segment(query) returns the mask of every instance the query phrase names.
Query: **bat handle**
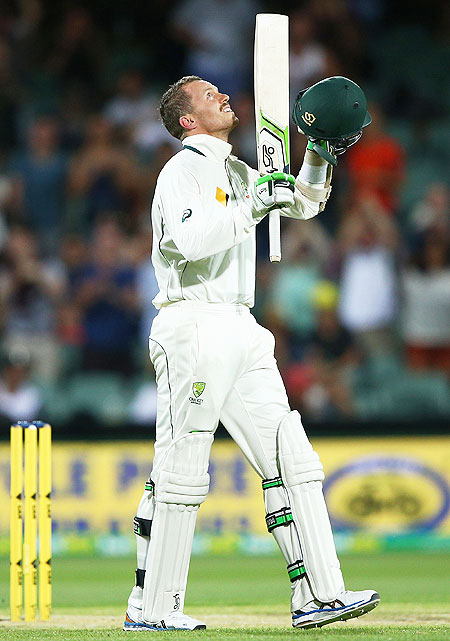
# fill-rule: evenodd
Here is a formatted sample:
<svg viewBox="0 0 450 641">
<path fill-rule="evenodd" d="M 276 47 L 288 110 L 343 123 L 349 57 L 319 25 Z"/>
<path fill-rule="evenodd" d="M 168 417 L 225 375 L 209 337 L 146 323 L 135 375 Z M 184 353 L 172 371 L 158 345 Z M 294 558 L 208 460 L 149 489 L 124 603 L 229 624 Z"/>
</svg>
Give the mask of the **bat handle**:
<svg viewBox="0 0 450 641">
<path fill-rule="evenodd" d="M 271 262 L 281 262 L 281 251 L 280 228 L 280 211 L 277 209 L 269 211 L 269 256 Z"/>
</svg>

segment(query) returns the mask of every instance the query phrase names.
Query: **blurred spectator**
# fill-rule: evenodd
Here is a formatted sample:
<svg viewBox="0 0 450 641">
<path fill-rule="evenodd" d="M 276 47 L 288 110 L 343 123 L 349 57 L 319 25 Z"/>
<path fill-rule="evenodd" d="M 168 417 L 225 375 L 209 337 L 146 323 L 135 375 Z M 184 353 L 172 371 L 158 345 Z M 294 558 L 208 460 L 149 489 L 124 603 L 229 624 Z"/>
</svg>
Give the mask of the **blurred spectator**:
<svg viewBox="0 0 450 641">
<path fill-rule="evenodd" d="M 65 287 L 65 294 L 72 300 L 75 289 L 78 285 L 83 273 L 85 265 L 88 259 L 88 245 L 86 240 L 81 235 L 71 234 L 64 237 L 60 249 L 60 262 L 61 266 L 64 271 Z"/>
<path fill-rule="evenodd" d="M 397 311 L 397 294 L 396 251 L 398 240 L 397 231 L 392 218 L 385 216 L 375 201 L 365 200 L 356 205 L 344 218 L 339 231 L 338 245 L 342 261 L 340 287 L 339 317 L 343 326 L 354 335 L 363 349 L 368 353 L 391 350 L 392 346 L 392 330 Z"/>
<path fill-rule="evenodd" d="M 47 64 L 48 71 L 56 76 L 64 88 L 73 84 L 86 91 L 96 86 L 100 76 L 100 72 L 104 57 L 104 48 L 102 34 L 94 24 L 92 16 L 86 8 L 79 5 L 70 7 L 65 12 L 61 21 L 56 27 L 56 35 Z"/>
<path fill-rule="evenodd" d="M 2 251 L 6 243 L 8 235 L 7 222 L 7 216 L 8 206 L 11 200 L 13 193 L 12 181 L 6 174 L 2 174 L 0 169 L 0 254 Z"/>
<path fill-rule="evenodd" d="M 241 158 L 252 167 L 257 168 L 256 144 L 255 125 L 255 110 L 253 96 L 250 92 L 244 92 L 233 98 L 232 107 L 239 119 L 239 126 L 231 133 L 230 142 L 233 146 L 233 154 Z"/>
<path fill-rule="evenodd" d="M 429 232 L 425 237 L 420 248 L 403 274 L 403 301 L 402 326 L 408 363 L 410 367 L 423 370 L 440 370 L 450 376 L 450 246 L 449 237 L 435 232 Z"/>
<path fill-rule="evenodd" d="M 0 35 L 0 121 L 2 124 L 0 128 L 0 147 L 6 148 L 10 148 L 17 142 L 16 121 L 16 113 L 19 101 L 23 90 L 14 69 L 13 62 L 12 49 L 5 38 Z"/>
<path fill-rule="evenodd" d="M 337 286 L 328 281 L 320 281 L 313 290 L 312 299 L 317 316 L 316 328 L 312 334 L 302 362 L 292 362 L 283 373 L 291 404 L 299 408 L 310 417 L 319 420 L 353 415 L 354 407 L 351 380 L 352 373 L 359 362 L 359 355 L 351 334 L 340 325 L 337 314 L 338 294 Z"/>
<path fill-rule="evenodd" d="M 352 417 L 354 413 L 354 402 L 351 387 L 345 379 L 340 377 L 338 373 L 319 360 L 299 362 L 293 361 L 283 373 L 283 378 L 291 406 L 298 409 L 310 420 L 324 421 L 329 420 L 336 421 L 343 417 Z"/>
<path fill-rule="evenodd" d="M 176 149 L 174 149 L 174 145 L 170 142 L 165 141 L 158 144 L 154 150 L 151 160 L 141 169 L 141 183 L 142 187 L 141 191 L 140 214 L 136 220 L 136 229 L 139 229 L 140 225 L 146 224 L 150 221 L 149 202 L 151 202 L 159 173 L 163 167 L 174 154 L 176 152 L 181 150 L 181 143 L 176 140 Z"/>
<path fill-rule="evenodd" d="M 429 186 L 426 192 L 423 199 L 419 201 L 411 211 L 408 221 L 411 228 L 416 236 L 431 231 L 448 236 L 450 233 L 450 191 L 448 186 L 442 183 L 434 183 Z"/>
<path fill-rule="evenodd" d="M 132 400 L 129 407 L 129 412 L 132 422 L 143 425 L 154 425 L 156 421 L 157 409 L 157 389 L 154 381 L 147 381 L 140 384 L 133 399 Z"/>
<path fill-rule="evenodd" d="M 140 312 L 140 325 L 139 332 L 142 343 L 143 349 L 142 353 L 147 361 L 147 351 L 148 341 L 152 322 L 158 311 L 153 304 L 153 300 L 159 291 L 159 287 L 157 282 L 154 268 L 151 260 L 152 240 L 152 235 L 150 225 L 145 228 L 133 238 L 133 261 L 136 271 L 136 291 Z"/>
<path fill-rule="evenodd" d="M 0 415 L 11 421 L 25 420 L 29 421 L 36 420 L 42 405 L 42 401 L 40 393 L 37 387 L 30 381 L 31 363 L 31 359 L 29 354 L 25 348 L 17 348 L 8 351 L 7 355 L 3 357 L 1 364 L 0 381 Z"/>
<path fill-rule="evenodd" d="M 43 250 L 47 253 L 55 253 L 61 236 L 65 210 L 67 166 L 67 158 L 59 151 L 59 127 L 58 122 L 54 117 L 46 116 L 38 118 L 30 128 L 28 135 L 28 150 L 21 152 L 17 152 L 12 156 L 9 167 L 9 172 L 13 182 L 12 210 L 15 219 L 31 227 L 38 236 Z"/>
<path fill-rule="evenodd" d="M 277 270 L 273 280 L 267 308 L 270 316 L 267 323 L 274 323 L 285 331 L 290 353 L 297 356 L 301 355 L 306 342 L 310 337 L 315 327 L 316 313 L 313 302 L 313 293 L 317 285 L 323 277 L 323 267 L 327 258 L 330 241 L 317 220 L 312 220 L 301 223 L 297 221 L 289 221 L 284 224 L 285 229 L 283 243 L 284 259 Z"/>
<path fill-rule="evenodd" d="M 329 281 L 321 281 L 316 287 L 313 293 L 313 301 L 317 316 L 316 328 L 311 336 L 308 359 L 319 360 L 328 367 L 332 367 L 338 371 L 349 366 L 355 366 L 359 360 L 358 351 L 351 333 L 340 324 L 337 311 L 339 293 L 337 287 Z"/>
<path fill-rule="evenodd" d="M 121 73 L 118 79 L 116 94 L 105 106 L 104 111 L 104 115 L 107 119 L 114 127 L 128 129 L 133 129 L 139 124 L 144 122 L 149 119 L 153 121 L 157 112 L 157 103 L 156 99 L 149 95 L 146 90 L 143 75 L 138 69 L 130 69 Z"/>
<path fill-rule="evenodd" d="M 56 332 L 60 347 L 60 355 L 62 363 L 62 376 L 72 373 L 80 366 L 81 356 L 81 351 L 85 338 L 83 326 L 82 310 L 76 300 L 76 293 L 80 282 L 83 277 L 87 261 L 88 247 L 86 242 L 82 237 L 75 235 L 70 235 L 64 238 L 61 246 L 59 267 L 62 271 L 62 277 L 64 281 L 64 291 L 63 296 L 59 302 L 56 315 Z"/>
<path fill-rule="evenodd" d="M 173 149 L 179 149 L 180 147 L 159 120 L 159 96 L 149 92 L 145 85 L 143 74 L 137 69 L 129 69 L 119 76 L 116 94 L 105 106 L 103 113 L 106 119 L 112 124 L 123 140 L 130 140 L 139 150 L 151 155 L 159 143 L 163 142 L 172 143 Z"/>
<path fill-rule="evenodd" d="M 127 219 L 131 219 L 134 212 L 134 206 L 139 195 L 140 179 L 139 171 L 129 153 L 121 149 L 114 141 L 111 124 L 102 116 L 97 114 L 90 117 L 87 126 L 86 137 L 83 147 L 74 155 L 69 172 L 69 190 L 72 201 L 78 202 L 79 218 L 77 231 L 85 231 L 91 229 L 96 217 L 100 214 L 107 212 L 114 212 L 122 214 L 122 219 L 125 224 L 125 210 L 127 214 Z"/>
<path fill-rule="evenodd" d="M 405 163 L 403 150 L 398 141 L 385 132 L 382 115 L 379 107 L 372 103 L 369 107 L 373 122 L 366 128 L 360 141 L 348 150 L 345 156 L 347 163 L 349 179 L 350 196 L 357 200 L 365 198 L 376 199 L 381 207 L 390 213 L 395 213 L 399 203 L 399 195 L 404 178 Z"/>
<path fill-rule="evenodd" d="M 342 75 L 355 79 L 360 77 L 363 72 L 367 73 L 367 65 L 368 67 L 366 40 L 367 35 L 362 28 L 362 24 L 351 15 L 351 0 L 308 0 L 308 9 L 314 21 L 318 39 L 327 46 L 328 50 L 333 52 L 334 56 L 338 59 L 340 68 L 346 71 Z"/>
<path fill-rule="evenodd" d="M 27 349 L 32 357 L 34 374 L 44 380 L 54 380 L 57 376 L 59 368 L 58 348 L 54 334 L 55 324 L 55 306 L 62 296 L 64 284 L 60 271 L 52 261 L 43 261 L 39 256 L 36 237 L 29 231 L 20 227 L 13 227 L 10 231 L 5 251 L 3 264 L 0 268 L 0 307 L 3 311 L 2 323 L 3 329 L 3 344 L 9 349 Z"/>
<path fill-rule="evenodd" d="M 77 280 L 74 293 L 75 300 L 81 311 L 84 340 L 82 351 L 82 368 L 86 370 L 96 370 L 113 371 L 127 375 L 132 374 L 134 370 L 133 348 L 137 332 L 138 304 L 135 286 L 136 275 L 135 270 L 123 257 L 125 240 L 119 226 L 112 218 L 98 221 L 94 230 L 90 255 L 92 259 L 85 264 Z"/>
<path fill-rule="evenodd" d="M 84 140 L 86 125 L 92 109 L 93 96 L 78 85 L 72 84 L 63 91 L 61 97 L 61 107 L 60 111 L 61 125 L 61 145 L 64 150 L 71 155 L 82 146 Z"/>
<path fill-rule="evenodd" d="M 251 84 L 251 65 L 254 27 L 256 14 L 261 10 L 261 3 L 257 0 L 183 0 L 175 11 L 172 20 L 173 33 L 177 40 L 187 47 L 185 66 L 186 73 L 197 75 L 214 84 L 222 91 L 233 97 Z"/>
<path fill-rule="evenodd" d="M 331 53 L 316 38 L 315 22 L 310 11 L 303 9 L 297 9 L 290 16 L 290 71 L 291 101 L 293 102 L 299 91 L 305 89 L 323 78 L 334 75 L 338 75 L 338 66 Z"/>
</svg>

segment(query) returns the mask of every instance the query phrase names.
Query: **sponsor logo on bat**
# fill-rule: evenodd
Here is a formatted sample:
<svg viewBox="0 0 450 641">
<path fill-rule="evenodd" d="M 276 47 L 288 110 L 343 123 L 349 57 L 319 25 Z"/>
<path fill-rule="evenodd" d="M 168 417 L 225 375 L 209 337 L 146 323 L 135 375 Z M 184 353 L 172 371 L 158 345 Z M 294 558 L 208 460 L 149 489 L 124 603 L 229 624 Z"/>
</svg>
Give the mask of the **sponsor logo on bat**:
<svg viewBox="0 0 450 641">
<path fill-rule="evenodd" d="M 275 153 L 275 149 L 273 146 L 269 146 L 263 143 L 262 150 L 262 155 L 264 167 L 268 169 L 269 172 L 273 172 L 275 169 L 273 162 L 273 158 Z"/>
</svg>

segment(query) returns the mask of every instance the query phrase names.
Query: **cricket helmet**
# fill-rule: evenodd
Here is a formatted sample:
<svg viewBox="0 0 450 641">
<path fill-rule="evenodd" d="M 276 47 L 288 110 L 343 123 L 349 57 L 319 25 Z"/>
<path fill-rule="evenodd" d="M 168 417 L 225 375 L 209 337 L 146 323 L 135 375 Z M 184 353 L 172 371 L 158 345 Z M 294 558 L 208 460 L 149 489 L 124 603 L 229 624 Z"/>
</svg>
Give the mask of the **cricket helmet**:
<svg viewBox="0 0 450 641">
<path fill-rule="evenodd" d="M 367 101 L 363 90 L 355 83 L 349 79 L 341 76 L 334 76 L 325 79 L 299 92 L 294 104 L 292 117 L 300 132 L 305 134 L 316 152 L 332 164 L 336 164 L 335 156 L 345 152 L 347 148 L 356 143 L 362 135 L 362 129 L 372 122 L 371 116 L 367 109 Z"/>
</svg>

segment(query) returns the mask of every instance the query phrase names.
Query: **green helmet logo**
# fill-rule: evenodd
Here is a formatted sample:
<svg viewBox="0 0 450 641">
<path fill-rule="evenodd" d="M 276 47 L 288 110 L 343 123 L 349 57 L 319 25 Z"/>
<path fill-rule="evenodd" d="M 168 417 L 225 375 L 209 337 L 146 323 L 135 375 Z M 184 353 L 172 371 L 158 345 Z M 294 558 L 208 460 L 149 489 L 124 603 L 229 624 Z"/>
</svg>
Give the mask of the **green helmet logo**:
<svg viewBox="0 0 450 641">
<path fill-rule="evenodd" d="M 349 79 L 341 76 L 334 76 L 323 80 L 308 88 L 299 92 L 294 104 L 292 117 L 299 130 L 307 136 L 309 140 L 315 143 L 326 140 L 329 153 L 325 149 L 323 144 L 314 146 L 315 151 L 336 165 L 335 155 L 342 153 L 359 139 L 362 134 L 362 129 L 371 123 L 372 119 L 367 109 L 367 101 L 363 90 L 355 83 Z M 333 157 L 334 163 L 329 157 Z"/>
<path fill-rule="evenodd" d="M 304 122 L 308 125 L 309 125 L 313 124 L 316 119 L 316 117 L 312 113 L 305 111 L 305 112 L 301 117 Z"/>
</svg>

